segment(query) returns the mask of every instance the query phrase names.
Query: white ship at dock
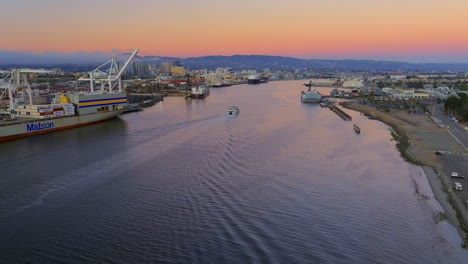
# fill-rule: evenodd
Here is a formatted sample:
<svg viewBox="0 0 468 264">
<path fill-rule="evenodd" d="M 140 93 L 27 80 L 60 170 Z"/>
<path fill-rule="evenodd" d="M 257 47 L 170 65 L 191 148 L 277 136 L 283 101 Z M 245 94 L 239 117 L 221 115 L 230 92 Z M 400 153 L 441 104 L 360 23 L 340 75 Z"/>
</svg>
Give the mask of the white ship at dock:
<svg viewBox="0 0 468 264">
<path fill-rule="evenodd" d="M 87 125 L 108 120 L 117 117 L 127 106 L 127 94 L 122 88 L 121 77 L 125 69 L 137 53 L 137 48 L 126 62 L 123 67 L 119 70 L 115 57 L 80 79 L 80 81 L 90 81 L 90 92 L 84 93 L 62 94 L 56 94 L 51 104 L 33 104 L 33 92 L 27 80 L 27 75 L 31 73 L 46 73 L 47 71 L 40 70 L 20 69 L 14 70 L 5 77 L 10 79 L 0 87 L 0 98 L 7 103 L 7 108 L 0 110 L 0 114 L 3 118 L 0 122 L 0 141 L 4 141 L 32 135 L 46 133 L 64 129 Z M 105 65 L 110 65 L 110 69 L 106 72 L 100 71 Z M 25 101 L 21 94 L 26 95 L 29 100 Z M 95 89 L 95 84 L 101 85 Z"/>
<path fill-rule="evenodd" d="M 308 87 L 308 90 L 306 91 L 302 91 L 301 94 L 301 102 L 306 103 L 320 103 L 322 99 L 322 95 L 317 91 L 315 90 L 311 90 L 312 84 L 311 80 L 309 84 L 303 84 Z"/>
</svg>

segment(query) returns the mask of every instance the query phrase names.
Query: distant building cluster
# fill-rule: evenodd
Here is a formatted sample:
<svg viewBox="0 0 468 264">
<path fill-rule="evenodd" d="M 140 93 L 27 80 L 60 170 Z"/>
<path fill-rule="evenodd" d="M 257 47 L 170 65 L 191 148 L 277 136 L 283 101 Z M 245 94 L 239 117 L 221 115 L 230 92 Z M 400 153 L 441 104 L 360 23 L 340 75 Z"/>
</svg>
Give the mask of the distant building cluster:
<svg viewBox="0 0 468 264">
<path fill-rule="evenodd" d="M 137 89 L 139 87 L 146 91 L 151 91 L 151 87 L 159 89 L 167 88 L 177 90 L 186 90 L 191 86 L 197 85 L 216 86 L 224 86 L 247 83 L 249 78 L 267 81 L 290 80 L 309 80 L 316 86 L 324 86 L 338 88 L 349 89 L 349 94 L 355 96 L 373 94 L 376 100 L 392 99 L 397 100 L 444 100 L 451 96 L 456 96 L 461 93 L 468 93 L 468 72 L 406 72 L 400 71 L 388 72 L 355 71 L 297 68 L 288 70 L 275 68 L 251 69 L 235 69 L 228 67 L 220 67 L 213 69 L 200 69 L 192 70 L 185 67 L 178 60 L 168 60 L 153 64 L 136 61 L 130 63 L 125 71 L 124 87 Z M 46 75 L 32 74 L 27 78 L 32 82 L 31 87 L 39 89 L 39 93 L 58 92 L 70 89 L 85 91 L 90 89 L 83 83 L 76 80 L 87 72 L 70 73 L 56 68 L 55 73 Z"/>
</svg>

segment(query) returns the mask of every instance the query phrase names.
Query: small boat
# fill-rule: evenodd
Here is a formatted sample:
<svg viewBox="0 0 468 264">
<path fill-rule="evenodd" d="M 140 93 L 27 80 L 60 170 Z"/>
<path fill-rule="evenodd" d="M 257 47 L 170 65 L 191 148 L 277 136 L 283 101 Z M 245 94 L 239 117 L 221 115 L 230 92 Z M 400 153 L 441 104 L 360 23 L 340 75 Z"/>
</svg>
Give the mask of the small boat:
<svg viewBox="0 0 468 264">
<path fill-rule="evenodd" d="M 228 109 L 228 114 L 231 115 L 237 115 L 239 112 L 240 111 L 238 106 L 229 106 Z"/>
<path fill-rule="evenodd" d="M 322 102 L 320 104 L 321 107 L 325 107 L 328 105 L 326 103 Z"/>
<path fill-rule="evenodd" d="M 357 126 L 358 125 L 353 124 L 353 128 L 357 134 L 360 134 L 361 129 Z"/>
</svg>

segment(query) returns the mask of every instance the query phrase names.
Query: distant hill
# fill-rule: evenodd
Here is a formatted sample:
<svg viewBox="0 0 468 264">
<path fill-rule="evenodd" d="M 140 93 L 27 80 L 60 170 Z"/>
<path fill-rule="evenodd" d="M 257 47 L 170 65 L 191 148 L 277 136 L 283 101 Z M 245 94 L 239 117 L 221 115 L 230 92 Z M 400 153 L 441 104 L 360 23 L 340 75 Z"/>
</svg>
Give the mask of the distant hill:
<svg viewBox="0 0 468 264">
<path fill-rule="evenodd" d="M 468 71 L 468 63 L 411 63 L 392 61 L 362 60 L 338 60 L 304 59 L 278 56 L 258 55 L 234 55 L 232 56 L 209 56 L 186 58 L 185 59 L 172 57 L 150 56 L 136 56 L 135 61 L 143 63 L 158 64 L 167 61 L 173 61 L 178 60 L 185 67 L 189 69 L 215 69 L 219 67 L 228 67 L 234 69 L 259 69 L 268 68 L 275 70 L 298 68 L 318 69 L 345 70 L 355 71 L 359 70 L 378 71 Z M 28 67 L 32 66 L 55 67 L 75 65 L 77 69 L 84 68 L 89 68 L 104 62 L 110 58 L 110 54 L 103 52 L 85 52 L 63 53 L 54 52 L 40 53 L 35 53 L 16 51 L 8 51 L 0 50 L 0 67 L 4 68 L 9 67 Z M 123 58 L 129 55 L 125 53 L 118 56 Z"/>
<path fill-rule="evenodd" d="M 308 59 L 301 59 L 288 57 L 259 55 L 236 55 L 232 56 L 210 56 L 182 59 L 180 60 L 183 65 L 192 69 L 226 67 L 237 69 L 261 68 L 280 69 L 302 68 L 317 69 L 355 70 L 394 71 L 398 70 L 407 71 L 413 70 L 420 71 L 468 71 L 468 63 L 463 64 L 451 63 L 412 63 L 388 61 L 364 60 L 334 60 Z"/>
</svg>

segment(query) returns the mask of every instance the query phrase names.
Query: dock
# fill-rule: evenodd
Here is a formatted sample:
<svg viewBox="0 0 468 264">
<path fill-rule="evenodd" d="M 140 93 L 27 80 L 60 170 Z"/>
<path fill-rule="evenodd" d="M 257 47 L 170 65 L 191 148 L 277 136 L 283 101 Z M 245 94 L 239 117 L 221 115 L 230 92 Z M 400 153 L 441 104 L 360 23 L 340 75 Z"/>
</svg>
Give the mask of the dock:
<svg viewBox="0 0 468 264">
<path fill-rule="evenodd" d="M 333 104 L 329 104 L 330 109 L 334 112 L 344 120 L 347 121 L 351 121 L 352 119 L 352 117 L 339 108 Z"/>
<path fill-rule="evenodd" d="M 130 106 L 121 113 L 124 114 L 134 112 L 143 111 L 143 108 L 138 106 L 139 105 L 132 105 Z"/>
</svg>

